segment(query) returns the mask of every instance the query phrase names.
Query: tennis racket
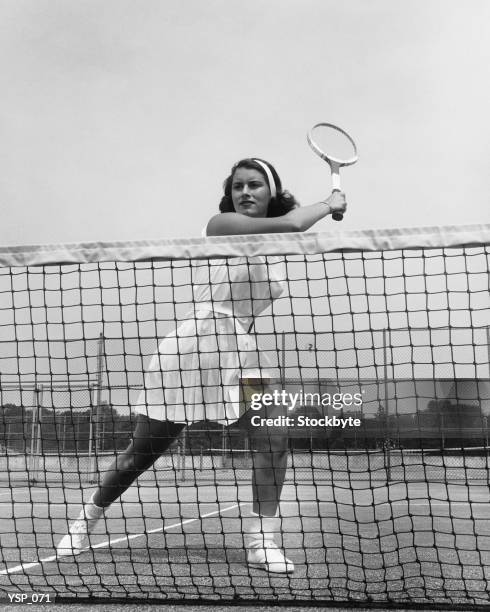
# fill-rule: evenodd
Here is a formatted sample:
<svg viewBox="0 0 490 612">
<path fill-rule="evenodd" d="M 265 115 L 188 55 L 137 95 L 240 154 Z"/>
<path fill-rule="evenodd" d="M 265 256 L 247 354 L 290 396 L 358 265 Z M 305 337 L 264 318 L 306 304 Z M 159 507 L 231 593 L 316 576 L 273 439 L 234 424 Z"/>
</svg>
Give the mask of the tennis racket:
<svg viewBox="0 0 490 612">
<path fill-rule="evenodd" d="M 332 124 L 326 123 L 318 123 L 310 129 L 307 135 L 307 141 L 312 149 L 318 156 L 329 164 L 331 172 L 332 182 L 332 191 L 340 191 L 340 176 L 339 171 L 341 167 L 352 165 L 358 160 L 357 148 L 353 139 L 342 129 Z M 337 221 L 343 220 L 343 214 L 339 212 L 334 212 L 331 217 Z"/>
</svg>

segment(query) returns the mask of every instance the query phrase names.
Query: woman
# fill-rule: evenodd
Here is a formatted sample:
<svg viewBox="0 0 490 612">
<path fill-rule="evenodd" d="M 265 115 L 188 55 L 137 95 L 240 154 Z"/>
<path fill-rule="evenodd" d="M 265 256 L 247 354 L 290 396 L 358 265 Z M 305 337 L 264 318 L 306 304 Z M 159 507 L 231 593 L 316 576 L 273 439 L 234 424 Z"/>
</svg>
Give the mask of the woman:
<svg viewBox="0 0 490 612">
<path fill-rule="evenodd" d="M 57 546 L 58 555 L 77 555 L 89 547 L 89 535 L 104 512 L 125 490 L 165 452 L 187 423 L 207 419 L 230 425 L 240 417 L 239 381 L 241 377 L 267 377 L 264 373 L 269 365 L 258 351 L 250 331 L 255 317 L 267 308 L 282 292 L 282 283 L 275 277 L 273 264 L 266 266 L 264 257 L 234 258 L 231 266 L 222 260 L 211 260 L 205 265 L 195 261 L 192 268 L 195 309 L 176 331 L 162 341 L 145 377 L 145 388 L 133 410 L 138 415 L 132 443 L 116 460 L 93 495 Z M 206 232 L 208 236 L 304 231 L 332 212 L 345 212 L 346 205 L 343 193 L 335 192 L 325 201 L 301 208 L 293 196 L 282 189 L 280 178 L 272 165 L 258 158 L 248 158 L 236 163 L 224 184 L 224 195 L 220 204 L 220 212 L 209 220 Z M 291 573 L 295 566 L 284 555 L 273 539 L 280 531 L 279 502 L 287 466 L 287 434 L 276 427 L 272 433 L 250 428 L 253 453 L 253 512 L 242 520 L 248 564 L 274 573 Z"/>
</svg>

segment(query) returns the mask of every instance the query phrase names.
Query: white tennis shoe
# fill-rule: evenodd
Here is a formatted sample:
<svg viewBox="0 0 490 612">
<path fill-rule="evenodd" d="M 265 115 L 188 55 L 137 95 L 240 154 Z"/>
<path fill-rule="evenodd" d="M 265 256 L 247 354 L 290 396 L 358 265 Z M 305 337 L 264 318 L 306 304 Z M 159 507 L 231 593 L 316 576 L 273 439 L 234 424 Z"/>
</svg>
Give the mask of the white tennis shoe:
<svg viewBox="0 0 490 612">
<path fill-rule="evenodd" d="M 265 570 L 272 573 L 277 573 L 286 574 L 294 572 L 294 565 L 281 551 L 274 541 L 269 540 L 262 541 L 257 541 L 249 543 L 247 550 L 247 561 L 249 566 Z"/>
<path fill-rule="evenodd" d="M 61 539 L 56 548 L 57 556 L 75 556 L 80 554 L 90 548 L 90 536 L 103 513 L 104 509 L 94 505 L 90 501 L 82 510 L 78 518 L 69 525 L 68 533 Z"/>
<path fill-rule="evenodd" d="M 285 556 L 274 540 L 275 537 L 281 538 L 281 518 L 277 515 L 274 517 L 268 517 L 260 516 L 252 512 L 250 517 L 242 517 L 242 523 L 244 531 L 244 541 L 247 552 L 247 562 L 249 566 L 259 568 L 272 573 L 288 574 L 294 572 L 294 564 L 288 559 Z"/>
</svg>

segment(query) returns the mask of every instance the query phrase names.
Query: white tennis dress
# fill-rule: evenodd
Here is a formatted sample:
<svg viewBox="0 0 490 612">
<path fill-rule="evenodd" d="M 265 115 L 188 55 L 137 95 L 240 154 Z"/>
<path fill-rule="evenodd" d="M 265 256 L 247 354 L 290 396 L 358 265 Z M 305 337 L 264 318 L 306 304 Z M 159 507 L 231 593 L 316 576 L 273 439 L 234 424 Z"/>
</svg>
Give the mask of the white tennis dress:
<svg viewBox="0 0 490 612">
<path fill-rule="evenodd" d="M 152 358 L 145 376 L 145 384 L 133 411 L 158 420 L 167 420 L 180 423 L 189 423 L 206 419 L 225 424 L 234 423 L 240 417 L 239 388 L 239 377 L 273 377 L 270 369 L 273 365 L 266 353 L 258 351 L 254 335 L 248 333 L 254 318 L 265 310 L 284 291 L 285 277 L 278 262 L 266 264 L 264 257 L 256 257 L 213 260 L 197 260 L 191 262 L 192 284 L 194 307 L 177 329 L 160 343 L 158 352 Z"/>
</svg>

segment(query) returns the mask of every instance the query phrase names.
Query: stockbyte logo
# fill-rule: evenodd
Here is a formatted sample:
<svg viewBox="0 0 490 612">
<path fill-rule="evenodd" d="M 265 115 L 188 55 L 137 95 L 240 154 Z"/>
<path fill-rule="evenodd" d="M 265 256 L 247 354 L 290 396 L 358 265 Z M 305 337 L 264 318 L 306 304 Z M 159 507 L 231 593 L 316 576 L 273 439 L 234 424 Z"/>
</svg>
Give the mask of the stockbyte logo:
<svg viewBox="0 0 490 612">
<path fill-rule="evenodd" d="M 295 417 L 280 415 L 276 417 L 263 417 L 255 414 L 250 418 L 250 422 L 253 427 L 279 427 L 302 428 L 339 428 L 344 429 L 347 427 L 361 427 L 361 419 L 351 417 L 343 418 L 335 416 L 331 417 L 322 417 L 316 418 L 305 415 L 299 415 Z"/>
</svg>

